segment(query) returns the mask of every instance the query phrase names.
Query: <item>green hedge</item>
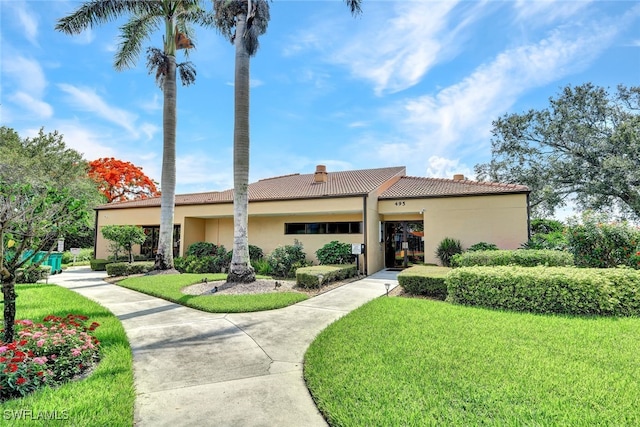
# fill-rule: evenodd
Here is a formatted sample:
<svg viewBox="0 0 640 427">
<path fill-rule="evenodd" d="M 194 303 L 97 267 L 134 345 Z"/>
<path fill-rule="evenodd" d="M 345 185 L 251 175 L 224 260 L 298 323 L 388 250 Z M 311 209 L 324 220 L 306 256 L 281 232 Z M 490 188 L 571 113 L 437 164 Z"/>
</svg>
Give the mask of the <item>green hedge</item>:
<svg viewBox="0 0 640 427">
<path fill-rule="evenodd" d="M 35 283 L 42 279 L 46 279 L 51 273 L 51 266 L 47 265 L 41 265 L 38 267 L 34 267 L 30 266 L 25 268 L 21 268 L 16 270 L 16 283 Z"/>
<path fill-rule="evenodd" d="M 113 262 L 105 259 L 93 259 L 91 260 L 90 261 L 90 266 L 93 271 L 105 271 L 106 269 L 106 265 L 110 263 L 112 263 Z"/>
<path fill-rule="evenodd" d="M 607 269 L 589 269 L 558 267 L 537 267 L 499 266 L 497 267 L 469 267 L 454 269 L 447 276 L 446 281 L 448 289 L 447 301 L 460 304 L 538 313 L 549 313 L 585 315 L 640 316 L 640 272 L 629 268 Z"/>
<path fill-rule="evenodd" d="M 154 262 L 138 262 L 130 263 L 120 262 L 118 263 L 111 263 L 106 265 L 106 271 L 109 276 L 126 276 L 134 274 L 142 274 L 152 270 L 154 266 Z"/>
<path fill-rule="evenodd" d="M 296 269 L 296 284 L 300 287 L 309 289 L 318 288 L 331 282 L 337 281 L 352 277 L 357 275 L 357 270 L 356 265 L 321 265 L 319 266 L 304 267 Z"/>
<path fill-rule="evenodd" d="M 451 263 L 451 267 L 490 266 L 494 266 L 515 265 L 528 267 L 539 266 L 573 266 L 574 262 L 573 255 L 568 252 L 552 250 L 528 250 L 521 249 L 517 250 L 487 250 L 483 251 L 467 252 L 453 256 Z"/>
<path fill-rule="evenodd" d="M 445 299 L 447 295 L 447 286 L 445 282 L 445 278 L 447 274 L 451 269 L 446 267 L 422 266 L 412 266 L 411 268 L 404 270 L 397 276 L 398 282 L 405 292 L 415 295 L 422 295 L 434 297 L 441 299 Z"/>
</svg>

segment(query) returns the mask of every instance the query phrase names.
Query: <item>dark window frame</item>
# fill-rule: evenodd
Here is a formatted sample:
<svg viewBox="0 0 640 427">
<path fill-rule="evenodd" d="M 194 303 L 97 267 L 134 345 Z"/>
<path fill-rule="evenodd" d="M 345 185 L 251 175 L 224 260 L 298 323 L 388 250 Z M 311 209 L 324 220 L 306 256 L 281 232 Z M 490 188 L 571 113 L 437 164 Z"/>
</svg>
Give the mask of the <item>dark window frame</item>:
<svg viewBox="0 0 640 427">
<path fill-rule="evenodd" d="M 319 222 L 297 223 L 284 223 L 284 235 L 306 234 L 310 235 L 325 234 L 363 234 L 363 221 L 340 221 L 338 222 Z"/>
</svg>

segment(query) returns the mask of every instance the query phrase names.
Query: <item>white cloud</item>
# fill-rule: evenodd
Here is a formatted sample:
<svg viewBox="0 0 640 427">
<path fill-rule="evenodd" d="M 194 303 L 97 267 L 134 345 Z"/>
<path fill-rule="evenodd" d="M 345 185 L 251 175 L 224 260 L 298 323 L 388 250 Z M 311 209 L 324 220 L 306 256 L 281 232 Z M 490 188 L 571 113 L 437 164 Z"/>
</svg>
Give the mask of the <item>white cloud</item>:
<svg viewBox="0 0 640 427">
<path fill-rule="evenodd" d="M 460 159 L 449 159 L 444 157 L 432 156 L 427 160 L 426 177 L 452 178 L 454 174 L 463 174 L 468 179 L 474 179 L 475 175 L 472 169 L 466 165 L 460 163 Z"/>
<path fill-rule="evenodd" d="M 1 69 L 3 74 L 10 78 L 16 91 L 23 91 L 30 94 L 35 98 L 41 98 L 47 85 L 45 75 L 39 62 L 33 59 L 27 58 L 18 54 L 12 49 L 8 49 L 4 43 L 2 50 L 2 65 Z"/>
<path fill-rule="evenodd" d="M 61 83 L 57 87 L 67 94 L 69 103 L 82 111 L 89 111 L 108 121 L 120 126 L 130 132 L 134 137 L 138 138 L 138 131 L 135 125 L 136 115 L 120 108 L 108 105 L 93 89 L 77 87 L 69 84 Z"/>
<path fill-rule="evenodd" d="M 393 11 L 389 8 L 390 17 L 383 28 L 368 28 L 350 41 L 332 60 L 348 67 L 353 75 L 371 81 L 377 94 L 385 92 L 397 92 L 415 85 L 433 65 L 440 61 L 444 55 L 443 50 L 447 48 L 447 37 L 445 33 L 448 28 L 448 17 L 457 4 L 454 0 L 446 2 L 410 2 L 394 3 Z"/>
<path fill-rule="evenodd" d="M 572 1 L 560 0 L 538 0 L 534 1 L 528 0 L 516 0 L 513 5 L 516 12 L 516 19 L 522 22 L 528 26 L 540 26 L 567 19 L 572 17 L 585 8 L 593 1 L 591 0 Z"/>
<path fill-rule="evenodd" d="M 29 94 L 24 92 L 16 92 L 8 97 L 9 100 L 18 105 L 23 109 L 35 114 L 37 118 L 50 118 L 53 114 L 53 110 L 52 106 L 45 102 L 41 100 L 35 98 Z"/>
<path fill-rule="evenodd" d="M 2 3 L 8 5 L 13 10 L 23 34 L 28 41 L 33 45 L 38 46 L 37 35 L 38 37 L 38 25 L 37 14 L 33 12 L 25 1 L 15 1 Z"/>
<path fill-rule="evenodd" d="M 64 121 L 56 123 L 55 127 L 64 137 L 65 144 L 69 147 L 83 154 L 84 158 L 89 161 L 104 157 L 117 157 L 116 152 L 111 143 L 109 135 L 106 135 L 96 130 L 91 130 L 87 128 L 75 121 Z"/>
</svg>

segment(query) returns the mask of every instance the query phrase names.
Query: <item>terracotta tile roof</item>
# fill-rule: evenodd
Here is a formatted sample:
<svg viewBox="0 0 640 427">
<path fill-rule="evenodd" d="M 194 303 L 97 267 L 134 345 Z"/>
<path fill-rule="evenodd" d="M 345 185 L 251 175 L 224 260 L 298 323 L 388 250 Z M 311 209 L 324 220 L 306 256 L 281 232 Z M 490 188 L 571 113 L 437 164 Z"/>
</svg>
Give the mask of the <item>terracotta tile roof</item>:
<svg viewBox="0 0 640 427">
<path fill-rule="evenodd" d="M 317 184 L 314 179 L 314 173 L 308 174 L 293 174 L 260 180 L 249 185 L 249 201 L 285 200 L 360 195 L 366 194 L 374 190 L 392 178 L 406 175 L 406 168 L 401 166 L 383 168 L 348 171 L 328 172 L 327 177 L 327 182 Z M 211 192 L 176 195 L 176 205 L 228 203 L 233 202 L 233 189 L 220 192 Z M 97 210 L 110 209 L 145 207 L 155 207 L 160 206 L 160 197 L 147 199 L 100 205 Z"/>
<path fill-rule="evenodd" d="M 529 192 L 529 187 L 520 185 L 473 181 L 465 179 L 460 180 L 437 178 L 429 178 L 405 176 L 380 195 L 379 199 L 414 198 L 437 197 L 495 194 L 510 193 L 522 193 Z"/>
</svg>

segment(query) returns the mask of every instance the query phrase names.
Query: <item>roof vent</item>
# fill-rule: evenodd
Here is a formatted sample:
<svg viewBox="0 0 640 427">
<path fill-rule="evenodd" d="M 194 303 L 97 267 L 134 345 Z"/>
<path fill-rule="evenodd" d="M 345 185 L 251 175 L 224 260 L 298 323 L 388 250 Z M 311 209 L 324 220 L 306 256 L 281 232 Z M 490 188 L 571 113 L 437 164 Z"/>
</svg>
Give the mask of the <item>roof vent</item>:
<svg viewBox="0 0 640 427">
<path fill-rule="evenodd" d="M 326 166 L 324 165 L 318 165 L 317 164 L 316 169 L 314 176 L 314 182 L 319 183 L 326 183 L 327 181 L 327 177 Z"/>
<path fill-rule="evenodd" d="M 454 174 L 453 179 L 455 181 L 461 181 L 465 180 L 465 178 L 463 174 Z"/>
</svg>

